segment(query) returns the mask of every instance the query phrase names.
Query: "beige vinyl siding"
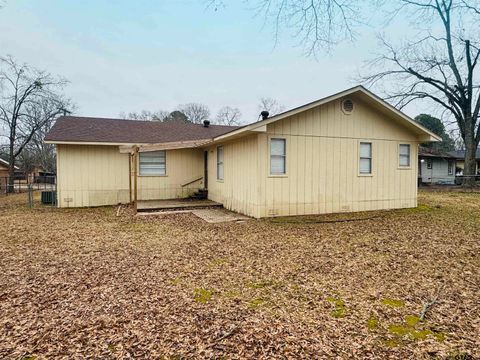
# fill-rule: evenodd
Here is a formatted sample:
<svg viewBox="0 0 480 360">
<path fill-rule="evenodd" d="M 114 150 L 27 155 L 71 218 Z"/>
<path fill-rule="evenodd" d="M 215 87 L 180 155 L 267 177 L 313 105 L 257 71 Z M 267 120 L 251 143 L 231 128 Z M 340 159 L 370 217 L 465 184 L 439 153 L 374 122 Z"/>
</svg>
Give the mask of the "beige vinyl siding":
<svg viewBox="0 0 480 360">
<path fill-rule="evenodd" d="M 329 103 L 322 106 L 268 125 L 266 134 L 259 135 L 260 150 L 259 157 L 264 158 L 268 156 L 268 148 L 269 138 L 281 136 L 287 139 L 287 162 L 288 172 L 286 177 L 270 177 L 264 170 L 260 187 L 263 198 L 258 201 L 259 205 L 258 213 L 262 216 L 297 215 L 412 207 L 416 206 L 417 183 L 416 174 L 416 161 L 411 161 L 411 166 L 407 168 L 398 167 L 399 143 L 411 145 L 411 159 L 417 159 L 417 142 L 415 137 L 408 131 L 357 99 L 353 98 L 355 111 L 348 115 L 341 111 L 341 100 Z M 359 173 L 360 142 L 372 142 L 372 173 L 367 176 Z"/>
<path fill-rule="evenodd" d="M 341 99 L 267 125 L 267 132 L 223 143 L 225 154 L 224 158 L 225 176 L 224 181 L 209 180 L 209 198 L 224 204 L 226 208 L 257 217 L 315 214 L 350 211 L 358 211 L 412 207 L 416 206 L 417 188 L 417 139 L 412 133 L 352 96 L 355 111 L 346 115 L 341 109 Z M 270 175 L 270 138 L 286 138 L 286 175 Z M 362 142 L 372 142 L 372 173 L 366 176 L 359 174 L 359 147 Z M 411 144 L 411 167 L 399 167 L 399 144 Z M 215 179 L 215 154 L 213 146 L 209 151 L 209 163 L 210 179 Z"/>
<path fill-rule="evenodd" d="M 287 153 L 289 168 L 287 177 L 274 177 L 264 176 L 261 185 L 261 193 L 264 197 L 260 201 L 259 216 L 299 215 L 348 211 L 358 211 L 410 207 L 416 206 L 416 180 L 415 171 L 411 169 L 397 169 L 397 152 L 398 144 L 394 141 L 375 141 L 372 148 L 372 172 L 371 176 L 358 175 L 358 141 L 351 139 L 288 136 L 286 141 L 290 143 L 290 149 Z M 312 149 L 318 149 L 315 153 Z"/>
<path fill-rule="evenodd" d="M 154 176 L 138 176 L 138 200 L 163 199 L 170 199 L 188 197 L 197 189 L 203 186 L 203 179 L 187 186 L 183 187 L 181 185 L 194 180 L 203 177 L 203 151 L 199 149 L 180 149 L 176 150 L 166 150 L 166 175 Z"/>
<path fill-rule="evenodd" d="M 128 154 L 119 154 L 117 146 L 57 145 L 57 180 L 58 202 L 60 207 L 78 207 L 108 205 L 129 202 Z"/>
<path fill-rule="evenodd" d="M 259 166 L 257 151 L 257 136 L 253 135 L 233 141 L 218 145 L 223 145 L 223 158 L 224 176 L 223 180 L 218 180 L 216 172 L 217 156 L 216 146 L 208 147 L 208 170 L 209 174 L 208 187 L 208 196 L 211 200 L 219 202 L 223 204 L 225 208 L 252 216 L 257 216 L 257 201 L 260 197 L 258 190 L 259 178 L 258 180 Z"/>
<path fill-rule="evenodd" d="M 59 207 L 76 207 L 110 205 L 129 202 L 129 161 L 128 154 L 121 154 L 117 146 L 63 145 L 57 145 L 57 186 Z M 164 199 L 188 196 L 194 187 L 203 187 L 201 181 L 190 185 L 190 189 L 182 187 L 184 183 L 203 176 L 203 168 L 202 151 L 197 149 L 167 150 L 166 158 L 167 176 L 138 176 L 138 194 L 139 200 Z"/>
</svg>

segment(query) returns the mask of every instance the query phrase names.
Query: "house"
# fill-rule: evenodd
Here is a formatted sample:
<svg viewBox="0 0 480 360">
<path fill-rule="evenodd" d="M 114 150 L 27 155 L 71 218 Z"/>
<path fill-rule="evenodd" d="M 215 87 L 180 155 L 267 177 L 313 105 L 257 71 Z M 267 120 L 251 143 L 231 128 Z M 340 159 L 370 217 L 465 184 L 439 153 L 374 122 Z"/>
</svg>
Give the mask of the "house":
<svg viewBox="0 0 480 360">
<path fill-rule="evenodd" d="M 46 173 L 46 172 L 45 168 L 41 165 L 37 164 L 33 164 L 27 173 L 27 176 L 29 180 L 29 182 L 33 183 L 35 179 L 36 178 Z"/>
<path fill-rule="evenodd" d="M 0 159 L 0 178 L 5 178 L 9 177 L 9 163 L 8 161 L 1 158 Z M 14 165 L 15 173 L 18 173 L 19 169 L 16 165 L 15 167 Z"/>
<path fill-rule="evenodd" d="M 42 165 L 39 164 L 35 164 L 30 167 L 29 166 L 29 171 L 26 172 L 26 176 L 28 180 L 28 183 L 32 184 L 35 183 L 51 183 L 55 182 L 53 181 L 55 177 L 55 173 L 47 171 Z"/>
<path fill-rule="evenodd" d="M 417 203 L 417 151 L 419 143 L 441 140 L 438 136 L 419 125 L 410 118 L 361 86 L 358 86 L 271 117 L 265 114 L 262 120 L 239 128 L 206 124 L 200 125 L 172 122 L 165 123 L 74 117 L 60 117 L 46 137 L 46 142 L 57 145 L 57 172 L 58 206 L 96 206 L 129 202 L 136 193 L 137 200 L 164 199 L 189 196 L 196 189 L 208 188 L 208 198 L 223 204 L 225 208 L 258 218 L 271 216 L 294 215 L 415 207 Z"/>
<path fill-rule="evenodd" d="M 4 160 L 5 159 L 0 158 L 0 178 L 5 178 L 9 176 L 9 165 L 8 161 Z"/>
<path fill-rule="evenodd" d="M 457 151 L 452 151 L 448 153 L 451 156 L 457 159 L 456 162 L 456 167 L 457 165 L 459 175 L 463 175 L 464 164 L 465 154 L 465 150 L 455 150 Z M 475 174 L 480 175 L 480 149 L 477 149 L 476 154 L 476 167 Z"/>
<path fill-rule="evenodd" d="M 450 153 L 435 150 L 420 146 L 419 149 L 419 179 L 422 184 L 445 184 L 454 185 L 456 176 L 456 157 L 449 154 Z"/>
</svg>

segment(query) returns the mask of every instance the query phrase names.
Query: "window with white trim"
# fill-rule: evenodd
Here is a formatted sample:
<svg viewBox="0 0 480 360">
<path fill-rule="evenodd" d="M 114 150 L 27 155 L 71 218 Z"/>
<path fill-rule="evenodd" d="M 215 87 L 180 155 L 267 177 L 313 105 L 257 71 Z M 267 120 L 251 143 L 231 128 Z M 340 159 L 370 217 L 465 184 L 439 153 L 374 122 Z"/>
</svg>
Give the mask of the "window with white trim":
<svg viewBox="0 0 480 360">
<path fill-rule="evenodd" d="M 372 174 L 372 143 L 368 142 L 360 142 L 359 157 L 359 173 L 362 174 Z"/>
<path fill-rule="evenodd" d="M 410 167 L 410 144 L 400 144 L 399 147 L 399 166 L 402 167 Z"/>
<path fill-rule="evenodd" d="M 270 175 L 282 175 L 286 174 L 286 139 L 282 138 L 272 138 L 270 142 Z"/>
<path fill-rule="evenodd" d="M 147 152 L 143 152 L 139 153 L 139 172 L 141 176 L 161 176 L 166 175 L 166 152 L 164 149 L 163 151 Z"/>
<path fill-rule="evenodd" d="M 433 163 L 432 159 L 427 159 L 426 164 L 427 162 L 427 169 L 432 169 Z"/>
<path fill-rule="evenodd" d="M 218 146 L 217 149 L 217 180 L 224 180 L 224 151 L 223 146 Z"/>
</svg>

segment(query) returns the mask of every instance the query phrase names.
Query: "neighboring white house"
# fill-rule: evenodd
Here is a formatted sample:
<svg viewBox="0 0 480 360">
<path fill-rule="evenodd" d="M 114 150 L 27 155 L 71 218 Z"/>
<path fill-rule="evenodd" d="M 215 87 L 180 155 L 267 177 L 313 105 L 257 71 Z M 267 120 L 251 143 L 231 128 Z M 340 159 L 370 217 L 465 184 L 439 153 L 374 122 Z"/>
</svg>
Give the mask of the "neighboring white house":
<svg viewBox="0 0 480 360">
<path fill-rule="evenodd" d="M 456 158 L 448 153 L 437 151 L 423 147 L 419 147 L 419 177 L 422 184 L 455 184 L 456 168 Z"/>
</svg>

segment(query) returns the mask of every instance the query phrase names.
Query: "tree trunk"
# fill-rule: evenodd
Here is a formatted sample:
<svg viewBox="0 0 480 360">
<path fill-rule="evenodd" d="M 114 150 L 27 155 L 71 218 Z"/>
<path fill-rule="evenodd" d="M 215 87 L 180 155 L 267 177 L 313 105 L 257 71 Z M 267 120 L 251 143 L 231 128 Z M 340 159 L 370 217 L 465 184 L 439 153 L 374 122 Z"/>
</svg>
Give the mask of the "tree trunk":
<svg viewBox="0 0 480 360">
<path fill-rule="evenodd" d="M 9 193 L 13 193 L 14 191 L 14 167 L 9 167 L 9 174 L 8 181 L 7 192 Z"/>
<path fill-rule="evenodd" d="M 13 193 L 14 191 L 14 180 L 15 164 L 14 153 L 13 142 L 10 143 L 9 156 L 9 173 L 8 180 L 7 193 Z"/>
<path fill-rule="evenodd" d="M 464 173 L 463 187 L 471 187 L 475 186 L 476 164 L 476 157 L 477 145 L 475 141 L 468 141 L 468 136 L 465 140 L 465 145 L 466 149 L 464 163 L 464 170 L 463 175 Z"/>
</svg>

